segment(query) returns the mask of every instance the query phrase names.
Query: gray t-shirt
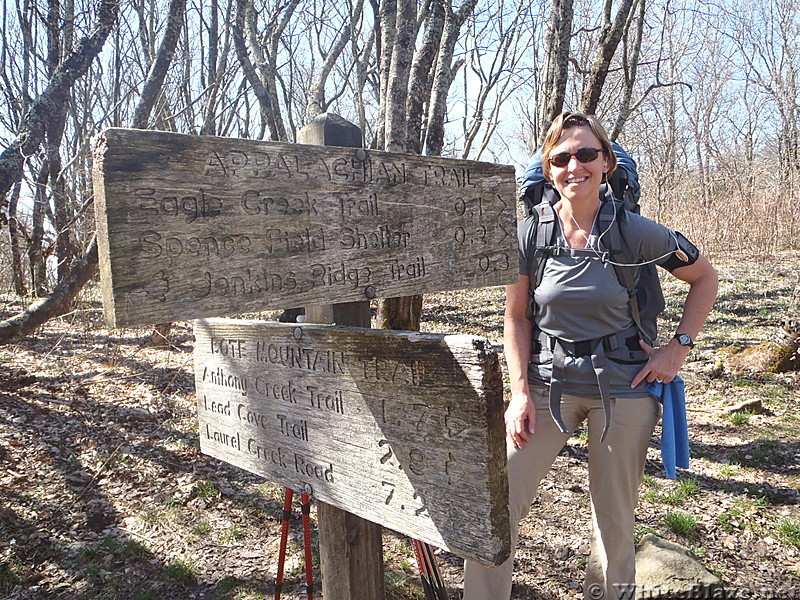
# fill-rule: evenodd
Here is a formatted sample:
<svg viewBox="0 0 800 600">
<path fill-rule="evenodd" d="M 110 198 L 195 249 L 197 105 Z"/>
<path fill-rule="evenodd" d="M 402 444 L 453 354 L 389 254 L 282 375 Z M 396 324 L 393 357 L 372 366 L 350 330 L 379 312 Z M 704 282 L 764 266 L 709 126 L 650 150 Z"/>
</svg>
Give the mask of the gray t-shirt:
<svg viewBox="0 0 800 600">
<path fill-rule="evenodd" d="M 630 311 L 627 290 L 619 283 L 613 265 L 601 260 L 602 244 L 596 221 L 586 249 L 597 249 L 597 255 L 579 256 L 551 256 L 547 258 L 541 283 L 535 291 L 536 310 L 535 319 L 539 328 L 549 335 L 570 342 L 593 340 L 632 329 L 634 325 Z M 638 263 L 658 259 L 657 263 L 664 263 L 678 246 L 674 233 L 659 224 L 634 213 L 627 213 L 628 222 L 625 227 L 625 240 Z M 566 393 L 595 398 L 600 397 L 597 381 L 589 356 L 575 357 L 567 356 L 564 389 Z M 644 383 L 632 390 L 630 383 L 646 361 L 646 356 L 641 352 L 642 363 L 621 362 L 608 355 L 612 394 L 616 397 L 645 395 Z M 529 365 L 529 378 L 532 382 L 546 384 L 550 381 L 552 355 L 546 347 L 540 354 L 534 354 Z M 518 231 L 520 242 L 520 275 L 529 275 L 529 260 L 535 249 L 528 241 L 532 236 L 528 233 L 534 222 L 530 216 L 519 224 Z M 556 244 L 562 247 L 569 247 L 556 218 L 557 237 Z"/>
</svg>

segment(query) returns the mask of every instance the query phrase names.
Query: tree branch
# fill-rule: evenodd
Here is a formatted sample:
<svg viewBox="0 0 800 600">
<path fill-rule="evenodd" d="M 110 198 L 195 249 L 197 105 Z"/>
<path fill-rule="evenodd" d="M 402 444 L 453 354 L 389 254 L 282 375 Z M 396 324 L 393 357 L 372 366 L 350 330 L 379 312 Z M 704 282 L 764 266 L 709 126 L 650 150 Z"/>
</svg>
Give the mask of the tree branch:
<svg viewBox="0 0 800 600">
<path fill-rule="evenodd" d="M 48 123 L 60 114 L 72 88 L 76 81 L 84 75 L 95 58 L 99 53 L 118 17 L 120 0 L 98 0 L 97 11 L 98 17 L 96 26 L 92 34 L 81 39 L 74 49 L 56 69 L 46 88 L 33 103 L 23 120 L 16 138 L 0 156 L 0 222 L 6 221 L 7 203 L 6 197 L 11 188 L 22 179 L 24 164 L 27 157 L 36 153 L 45 142 Z"/>
<path fill-rule="evenodd" d="M 67 276 L 59 282 L 51 294 L 30 306 L 24 311 L 0 323 L 0 345 L 17 342 L 25 337 L 39 326 L 51 319 L 64 314 L 70 310 L 71 302 L 97 272 L 98 268 L 98 254 L 96 237 L 93 238 L 85 254 L 75 265 Z"/>
</svg>

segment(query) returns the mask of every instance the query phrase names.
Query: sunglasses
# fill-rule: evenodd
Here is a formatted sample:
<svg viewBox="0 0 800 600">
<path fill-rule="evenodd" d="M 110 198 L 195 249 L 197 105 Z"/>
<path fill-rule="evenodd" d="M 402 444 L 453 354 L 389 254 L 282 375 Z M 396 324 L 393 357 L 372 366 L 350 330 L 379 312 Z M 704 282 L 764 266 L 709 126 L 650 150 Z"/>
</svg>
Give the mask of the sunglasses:
<svg viewBox="0 0 800 600">
<path fill-rule="evenodd" d="M 601 152 L 605 153 L 607 151 L 602 148 L 592 148 L 586 147 L 578 150 L 574 153 L 565 152 L 552 155 L 548 158 L 548 162 L 552 165 L 561 168 L 563 168 L 567 166 L 573 156 L 581 163 L 589 163 L 595 160 Z"/>
</svg>

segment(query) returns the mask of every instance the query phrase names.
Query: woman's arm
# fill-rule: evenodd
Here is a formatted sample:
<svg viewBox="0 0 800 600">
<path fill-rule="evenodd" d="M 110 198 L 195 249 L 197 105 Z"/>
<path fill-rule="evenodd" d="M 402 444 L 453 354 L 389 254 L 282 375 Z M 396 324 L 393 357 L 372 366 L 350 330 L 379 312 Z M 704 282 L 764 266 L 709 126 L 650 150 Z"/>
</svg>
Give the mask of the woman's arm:
<svg viewBox="0 0 800 600">
<path fill-rule="evenodd" d="M 685 301 L 682 317 L 675 333 L 688 334 L 693 340 L 698 335 L 717 297 L 718 279 L 716 272 L 707 259 L 701 255 L 696 262 L 691 265 L 675 269 L 672 274 L 689 284 L 690 288 Z M 659 348 L 653 348 L 643 342 L 640 343 L 649 356 L 648 362 L 632 381 L 631 387 L 635 387 L 645 379 L 650 382 L 658 379 L 667 382 L 672 381 L 688 355 L 690 348 L 680 345 L 677 340 L 671 339 L 669 343 Z"/>
<path fill-rule="evenodd" d="M 504 319 L 504 350 L 510 378 L 511 398 L 505 414 L 506 431 L 515 448 L 520 448 L 530 439 L 528 435 L 534 431 L 536 418 L 535 411 L 530 395 L 528 380 L 528 365 L 531 354 L 532 323 L 527 316 L 529 298 L 530 277 L 521 275 L 517 283 L 506 286 L 506 305 Z"/>
</svg>

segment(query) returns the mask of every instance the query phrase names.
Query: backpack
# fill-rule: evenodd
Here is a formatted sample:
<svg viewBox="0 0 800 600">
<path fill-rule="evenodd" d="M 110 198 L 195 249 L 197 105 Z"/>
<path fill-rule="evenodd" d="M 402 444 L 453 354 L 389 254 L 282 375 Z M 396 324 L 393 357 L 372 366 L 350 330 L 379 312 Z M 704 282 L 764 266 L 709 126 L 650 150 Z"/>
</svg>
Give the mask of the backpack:
<svg viewBox="0 0 800 600">
<path fill-rule="evenodd" d="M 625 241 L 625 230 L 628 222 L 627 212 L 639 214 L 640 188 L 635 160 L 629 156 L 619 144 L 612 143 L 618 166 L 601 187 L 600 194 L 602 201 L 599 217 L 601 231 L 607 231 L 601 238 L 602 256 L 616 263 L 631 265 L 638 262 Z M 556 231 L 554 206 L 560 198 L 557 191 L 544 179 L 541 166 L 541 154 L 536 154 L 526 169 L 521 189 L 522 195 L 529 216 L 534 217 L 535 249 L 529 275 L 536 288 L 541 283 L 547 258 L 557 251 L 555 245 Z M 619 283 L 628 291 L 631 315 L 642 340 L 652 346 L 657 336 L 657 318 L 666 306 L 655 264 L 649 263 L 637 267 L 613 265 Z"/>
</svg>

